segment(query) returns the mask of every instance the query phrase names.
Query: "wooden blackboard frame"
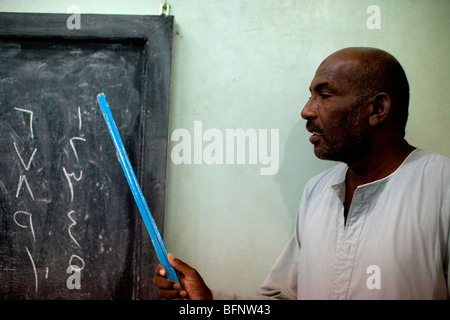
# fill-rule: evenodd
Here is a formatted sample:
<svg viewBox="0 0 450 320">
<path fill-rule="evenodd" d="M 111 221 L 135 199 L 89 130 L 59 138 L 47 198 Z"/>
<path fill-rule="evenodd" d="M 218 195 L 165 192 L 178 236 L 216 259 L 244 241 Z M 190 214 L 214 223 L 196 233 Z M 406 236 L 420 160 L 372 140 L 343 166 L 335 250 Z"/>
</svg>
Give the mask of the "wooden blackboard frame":
<svg viewBox="0 0 450 320">
<path fill-rule="evenodd" d="M 141 88 L 141 108 L 140 141 L 143 141 L 140 152 L 141 156 L 135 169 L 138 179 L 155 221 L 162 233 L 164 226 L 164 218 L 167 160 L 169 107 L 173 21 L 173 16 L 112 15 L 86 14 L 80 14 L 80 29 L 69 29 L 66 22 L 72 14 L 9 13 L 0 13 L 0 40 L 11 39 L 15 41 L 23 39 L 29 39 L 56 42 L 85 41 L 102 44 L 121 43 L 131 43 L 143 46 L 145 59 Z M 139 217 L 136 227 L 136 234 L 140 235 L 136 240 L 136 253 L 132 299 L 154 299 L 158 297 L 155 287 L 151 283 L 154 271 L 154 265 L 158 262 L 145 227 Z"/>
</svg>

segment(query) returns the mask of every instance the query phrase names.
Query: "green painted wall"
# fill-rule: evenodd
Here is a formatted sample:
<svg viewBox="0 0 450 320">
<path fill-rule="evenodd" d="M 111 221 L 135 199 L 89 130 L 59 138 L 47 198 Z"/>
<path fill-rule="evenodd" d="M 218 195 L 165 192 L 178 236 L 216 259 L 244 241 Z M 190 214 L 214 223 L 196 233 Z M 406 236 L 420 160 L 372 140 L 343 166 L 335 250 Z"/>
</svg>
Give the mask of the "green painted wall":
<svg viewBox="0 0 450 320">
<path fill-rule="evenodd" d="M 396 56 L 405 68 L 411 87 L 410 119 L 407 128 L 407 138 L 411 144 L 450 156 L 449 130 L 450 114 L 448 103 L 450 96 L 448 76 L 450 44 L 448 34 L 450 17 L 450 2 L 433 0 L 340 0 L 329 1 L 293 0 L 170 0 L 171 14 L 175 16 L 173 47 L 173 77 L 171 101 L 170 133 L 183 127 L 194 136 L 194 121 L 201 121 L 203 133 L 211 128 L 225 136 L 226 129 L 279 130 L 279 170 L 276 175 L 260 175 L 261 164 L 174 164 L 169 154 L 165 239 L 168 250 L 197 268 L 211 287 L 246 294 L 254 294 L 291 233 L 303 188 L 308 178 L 335 164 L 315 159 L 300 112 L 309 96 L 308 87 L 319 63 L 332 52 L 347 46 L 373 46 L 386 50 Z M 83 13 L 126 14 L 159 14 L 160 0 L 96 1 L 69 0 L 13 1 L 0 0 L 0 11 L 64 13 L 70 5 L 77 5 Z M 366 10 L 371 4 L 380 7 L 380 29 L 369 29 L 366 23 L 373 13 Z M 175 141 L 170 144 L 169 151 L 179 143 Z"/>
</svg>

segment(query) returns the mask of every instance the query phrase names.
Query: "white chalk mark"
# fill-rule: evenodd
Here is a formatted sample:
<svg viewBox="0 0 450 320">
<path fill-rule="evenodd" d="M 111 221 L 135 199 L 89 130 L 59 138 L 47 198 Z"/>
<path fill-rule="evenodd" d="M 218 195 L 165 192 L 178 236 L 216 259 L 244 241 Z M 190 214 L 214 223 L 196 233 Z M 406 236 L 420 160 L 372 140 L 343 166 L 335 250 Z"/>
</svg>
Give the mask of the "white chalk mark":
<svg viewBox="0 0 450 320">
<path fill-rule="evenodd" d="M 39 291 L 38 290 L 38 277 L 36 267 L 32 256 L 28 248 L 26 246 L 25 248 L 26 250 L 31 262 L 33 268 L 35 279 L 35 292 Z"/>
<path fill-rule="evenodd" d="M 79 137 L 74 137 L 70 139 L 70 144 L 71 146 L 77 161 L 79 160 L 78 157 L 73 141 L 73 140 L 77 140 L 86 141 L 86 139 Z"/>
<path fill-rule="evenodd" d="M 76 181 L 80 181 L 82 177 L 82 171 L 81 169 L 80 174 L 78 178 L 76 177 L 74 172 L 70 173 L 70 174 L 66 171 L 65 167 L 63 167 L 63 171 L 68 182 L 69 187 L 71 196 L 71 201 L 73 201 L 73 198 L 74 194 L 72 182 L 70 178 L 71 177 L 73 177 Z"/>
<path fill-rule="evenodd" d="M 32 216 L 30 213 L 23 211 L 18 211 L 14 213 L 13 218 L 14 222 L 19 226 L 26 229 L 26 228 L 30 227 L 31 233 L 32 233 L 33 241 L 36 242 L 35 234 L 32 220 Z M 17 221 L 16 216 L 18 213 L 24 214 L 29 216 L 29 226 L 21 224 Z"/>
<path fill-rule="evenodd" d="M 18 150 L 16 143 L 14 141 L 14 146 L 17 154 L 26 171 L 28 171 L 30 167 L 32 161 L 34 157 L 37 150 L 37 148 L 35 148 L 29 160 L 27 165 L 25 165 L 25 163 Z"/>
<path fill-rule="evenodd" d="M 26 177 L 25 175 L 21 175 L 19 179 L 19 182 L 16 194 L 16 197 L 17 199 L 20 193 L 23 182 L 25 181 L 26 186 L 33 200 L 35 200 L 34 197 L 34 196 L 31 190 Z"/>
<path fill-rule="evenodd" d="M 79 126 L 79 131 L 80 131 L 82 127 L 82 123 L 81 110 L 80 106 L 78 106 L 78 110 Z"/>
<path fill-rule="evenodd" d="M 33 111 L 19 108 L 15 107 L 13 108 L 19 111 L 24 112 L 31 114 L 30 115 L 30 134 L 32 140 L 34 137 L 32 124 L 33 120 Z"/>
<path fill-rule="evenodd" d="M 84 269 L 85 265 L 85 262 L 84 261 L 80 256 L 76 255 L 72 255 L 70 258 L 69 262 L 69 266 L 73 267 L 74 266 L 78 267 L 80 271 Z M 73 265 L 72 262 L 73 258 L 77 258 L 82 263 L 82 267 L 76 266 L 78 265 Z"/>
<path fill-rule="evenodd" d="M 77 222 L 70 216 L 76 211 L 72 210 L 67 214 L 67 215 L 72 222 L 73 223 L 69 226 L 68 231 L 70 238 L 74 241 L 77 246 L 81 248 L 79 244 L 73 236 L 71 232 L 71 228 L 77 224 Z"/>
<path fill-rule="evenodd" d="M 48 279 L 49 269 L 50 268 L 46 267 L 45 278 Z"/>
</svg>

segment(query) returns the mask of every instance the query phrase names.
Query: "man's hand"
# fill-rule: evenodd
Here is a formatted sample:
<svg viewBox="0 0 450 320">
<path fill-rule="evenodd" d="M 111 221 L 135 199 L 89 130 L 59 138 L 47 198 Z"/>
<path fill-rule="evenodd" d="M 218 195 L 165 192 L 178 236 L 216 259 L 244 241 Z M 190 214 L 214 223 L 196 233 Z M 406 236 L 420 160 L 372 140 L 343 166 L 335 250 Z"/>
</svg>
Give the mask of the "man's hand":
<svg viewBox="0 0 450 320">
<path fill-rule="evenodd" d="M 212 293 L 203 280 L 198 272 L 187 264 L 180 260 L 175 258 L 170 252 L 167 257 L 168 257 L 169 262 L 177 272 L 178 279 L 180 280 L 183 290 L 179 290 L 180 286 L 177 282 L 167 279 L 166 276 L 167 272 L 164 267 L 160 264 L 157 265 L 155 275 L 153 282 L 159 289 L 159 294 L 162 299 L 179 299 L 202 300 L 212 300 Z"/>
</svg>

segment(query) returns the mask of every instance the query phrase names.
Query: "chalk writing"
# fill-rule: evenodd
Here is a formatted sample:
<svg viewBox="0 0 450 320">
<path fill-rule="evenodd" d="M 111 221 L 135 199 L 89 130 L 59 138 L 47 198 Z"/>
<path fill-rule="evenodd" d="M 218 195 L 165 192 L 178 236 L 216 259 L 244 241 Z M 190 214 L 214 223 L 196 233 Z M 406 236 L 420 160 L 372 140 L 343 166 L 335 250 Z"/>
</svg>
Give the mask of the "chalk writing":
<svg viewBox="0 0 450 320">
<path fill-rule="evenodd" d="M 69 261 L 69 266 L 67 269 L 67 273 L 70 273 L 71 271 L 75 271 L 75 274 L 69 276 L 66 282 L 67 289 L 81 289 L 80 278 L 80 273 L 83 268 L 85 264 L 83 258 L 77 255 L 72 254 Z M 63 171 L 67 181 L 69 187 L 71 199 L 70 201 L 73 202 L 74 200 L 74 191 L 72 182 L 71 177 L 76 181 L 80 181 L 83 176 L 83 170 L 80 170 L 79 176 L 77 177 L 74 172 L 68 173 L 65 167 L 63 167 Z M 77 225 L 77 221 L 71 216 L 75 213 L 75 210 L 70 210 L 67 215 L 71 223 L 68 228 L 68 234 L 70 238 L 75 244 L 78 248 L 82 249 L 80 245 L 72 233 L 72 228 Z M 86 142 L 85 138 L 78 136 L 76 136 L 69 139 L 69 143 L 71 147 L 77 162 L 79 161 L 78 153 L 75 147 L 74 141 L 81 141 Z M 78 105 L 77 112 L 78 110 L 78 131 L 81 131 L 82 125 L 81 113 L 81 109 Z M 72 264 L 74 258 L 80 260 L 82 267 Z"/>
<path fill-rule="evenodd" d="M 68 183 L 71 197 L 71 201 L 73 201 L 74 197 L 74 194 L 72 182 L 70 178 L 73 177 L 76 181 L 80 181 L 82 178 L 82 172 L 84 171 L 80 170 L 79 178 L 78 176 L 77 178 L 74 172 L 73 172 L 69 174 L 66 170 L 64 166 L 63 169 L 63 171 Z"/>
<path fill-rule="evenodd" d="M 80 105 L 78 108 L 78 112 L 79 126 L 78 124 L 79 131 L 81 130 L 82 126 L 81 110 Z"/>
<path fill-rule="evenodd" d="M 32 236 L 34 242 L 36 242 L 35 234 L 32 220 L 32 216 L 30 213 L 23 211 L 18 211 L 14 213 L 13 218 L 14 222 L 20 227 L 25 228 L 30 228 Z M 16 216 L 19 214 L 27 215 L 28 217 L 28 225 L 25 225 L 18 222 Z"/>
<path fill-rule="evenodd" d="M 70 139 L 70 144 L 71 146 L 77 161 L 79 160 L 78 157 L 75 147 L 73 143 L 73 140 L 78 140 L 85 141 L 87 140 L 81 137 L 74 137 Z"/>
<path fill-rule="evenodd" d="M 27 165 L 25 165 L 25 163 L 18 150 L 16 143 L 14 141 L 14 146 L 17 154 L 22 164 L 26 171 L 28 171 L 30 167 L 32 161 L 35 155 L 36 154 L 37 148 L 35 148 L 29 160 Z"/>
<path fill-rule="evenodd" d="M 34 200 L 34 196 L 31 190 L 26 177 L 25 175 L 20 175 L 19 180 L 19 182 L 16 193 L 16 198 L 18 198 L 22 187 L 23 182 L 25 182 L 25 184 L 29 193 L 33 200 Z"/>
<path fill-rule="evenodd" d="M 79 256 L 74 254 L 72 254 L 69 260 L 69 266 L 76 267 L 77 267 L 81 270 L 80 271 L 84 269 L 85 265 L 85 263 L 83 259 Z M 82 263 L 80 264 L 83 266 L 78 266 L 77 264 L 73 264 L 73 260 L 74 258 L 78 260 L 80 260 L 78 261 Z"/>
<path fill-rule="evenodd" d="M 15 198 L 22 198 L 24 192 L 28 192 L 32 200 L 36 200 L 29 182 L 28 177 L 33 173 L 32 166 L 38 154 L 38 147 L 30 148 L 28 154 L 26 150 L 26 145 L 23 147 L 15 141 L 13 145 L 19 165 L 23 167 L 24 172 L 19 172 L 19 179 L 15 193 Z M 37 232 L 33 215 L 27 210 L 22 209 L 14 212 L 12 218 L 15 224 L 19 227 L 28 231 L 33 243 L 37 243 Z M 68 140 L 71 151 L 72 150 L 74 159 L 79 163 L 80 157 L 77 149 L 78 143 L 87 141 L 81 131 L 83 126 L 82 119 L 82 111 L 80 105 L 75 109 L 76 115 L 76 125 L 78 132 L 75 136 L 63 138 Z M 80 272 L 85 268 L 85 262 L 79 253 L 70 255 L 68 270 L 73 270 L 76 274 L 66 281 L 72 284 L 72 288 L 80 289 Z M 73 172 L 69 172 L 63 165 L 62 169 L 70 194 L 70 205 L 73 206 L 77 204 L 73 202 L 75 198 L 74 189 L 74 181 L 80 182 L 83 177 L 83 170 Z M 79 224 L 76 220 L 76 208 L 69 208 L 67 215 L 69 222 L 67 233 L 71 241 L 77 248 L 82 249 L 79 240 L 75 237 L 74 228 Z M 34 277 L 34 292 L 38 292 L 39 286 L 38 269 L 33 254 L 33 249 L 35 246 L 27 245 L 23 246 L 30 262 Z M 39 137 L 35 137 L 33 127 L 34 115 L 33 111 L 21 108 L 13 108 L 17 111 L 19 111 L 30 117 L 22 121 L 29 129 L 29 139 L 35 139 L 39 142 Z M 51 275 L 49 266 L 41 266 L 45 271 L 43 279 L 48 279 Z M 67 155 L 67 149 L 63 150 Z"/>
<path fill-rule="evenodd" d="M 35 279 L 35 292 L 39 291 L 38 290 L 38 277 L 36 268 L 33 257 L 32 256 L 28 248 L 26 246 L 25 248 L 30 259 L 30 261 L 32 265 L 33 270 Z"/>
<path fill-rule="evenodd" d="M 32 124 L 33 122 L 33 111 L 24 109 L 18 108 L 15 107 L 14 109 L 22 112 L 29 113 L 30 115 L 29 125 L 30 129 L 30 135 L 31 139 L 34 139 L 33 128 Z"/>
<path fill-rule="evenodd" d="M 72 225 L 71 223 L 68 229 L 68 232 L 70 237 L 79 248 L 80 246 L 79 244 L 73 236 L 71 232 L 71 228 L 77 224 L 77 222 L 70 216 L 76 211 L 72 210 L 67 215 L 72 222 Z"/>
</svg>

